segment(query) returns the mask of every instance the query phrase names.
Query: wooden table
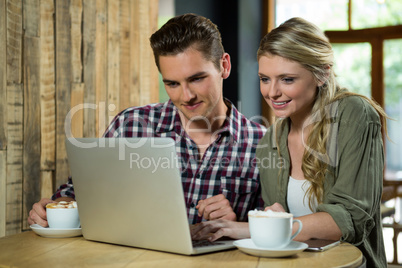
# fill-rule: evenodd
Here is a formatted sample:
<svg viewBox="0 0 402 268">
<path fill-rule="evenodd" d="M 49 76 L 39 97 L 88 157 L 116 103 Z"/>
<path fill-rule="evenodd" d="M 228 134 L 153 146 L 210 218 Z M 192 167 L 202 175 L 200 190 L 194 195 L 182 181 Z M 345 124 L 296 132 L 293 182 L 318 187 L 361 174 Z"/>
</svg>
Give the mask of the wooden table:
<svg viewBox="0 0 402 268">
<path fill-rule="evenodd" d="M 43 238 L 31 231 L 0 238 L 0 267 L 116 267 L 203 267 L 309 267 L 358 267 L 362 261 L 362 254 L 360 250 L 348 243 L 344 243 L 325 252 L 303 252 L 289 258 L 261 258 L 248 255 L 236 249 L 196 256 L 186 256 L 155 251 L 96 242 L 86 240 L 82 237 L 68 238 Z"/>
</svg>

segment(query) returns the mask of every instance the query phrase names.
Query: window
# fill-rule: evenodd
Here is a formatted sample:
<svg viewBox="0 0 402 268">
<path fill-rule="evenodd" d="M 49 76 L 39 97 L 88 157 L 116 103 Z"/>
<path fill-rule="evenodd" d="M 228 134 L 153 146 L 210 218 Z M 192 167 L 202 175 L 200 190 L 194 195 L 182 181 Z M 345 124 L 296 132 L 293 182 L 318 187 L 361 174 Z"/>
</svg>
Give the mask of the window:
<svg viewBox="0 0 402 268">
<path fill-rule="evenodd" d="M 402 39 L 394 39 L 392 40 L 385 40 L 384 45 L 384 57 L 385 89 L 385 111 L 393 120 L 388 120 L 388 133 L 392 141 L 386 141 L 386 159 L 388 176 L 393 177 L 402 177 L 402 158 L 401 154 L 402 150 L 401 146 L 402 142 L 402 123 L 401 125 L 402 117 Z"/>
<path fill-rule="evenodd" d="M 329 1 L 317 0 L 276 0 L 275 21 L 276 26 L 293 17 L 301 17 L 314 23 L 322 29 L 341 30 L 348 30 L 348 25 L 347 12 L 344 11 L 347 9 L 348 0 L 333 0 Z"/>
<path fill-rule="evenodd" d="M 335 61 L 334 70 L 337 76 L 337 80 L 341 86 L 345 87 L 352 91 L 366 96 L 371 98 L 371 84 L 372 84 L 370 72 L 371 72 L 371 47 L 370 43 L 365 42 L 363 43 L 341 44 L 333 44 L 333 48 Z"/>
<path fill-rule="evenodd" d="M 402 24 L 402 18 L 401 14 L 402 6 L 402 1 L 398 0 L 352 0 L 352 12 L 353 10 L 352 23 L 353 29 L 360 29 L 378 27 L 397 25 Z"/>
</svg>

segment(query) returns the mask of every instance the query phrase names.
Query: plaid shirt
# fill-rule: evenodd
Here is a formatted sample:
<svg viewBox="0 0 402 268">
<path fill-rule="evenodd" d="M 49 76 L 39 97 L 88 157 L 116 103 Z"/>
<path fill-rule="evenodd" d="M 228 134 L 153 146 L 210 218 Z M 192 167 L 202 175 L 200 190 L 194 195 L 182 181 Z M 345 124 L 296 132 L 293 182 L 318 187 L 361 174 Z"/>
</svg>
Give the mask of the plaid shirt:
<svg viewBox="0 0 402 268">
<path fill-rule="evenodd" d="M 255 152 L 258 142 L 265 133 L 266 129 L 262 126 L 249 120 L 236 109 L 230 102 L 226 100 L 231 108 L 230 117 L 226 118 L 224 125 L 217 133 L 218 138 L 207 148 L 201 159 L 197 146 L 184 130 L 181 124 L 178 110 L 170 100 L 165 103 L 152 104 L 141 107 L 132 107 L 123 111 L 116 116 L 105 132 L 104 137 L 170 137 L 176 141 L 176 150 L 179 162 L 187 211 L 190 224 L 194 224 L 202 221 L 202 217 L 198 217 L 198 212 L 195 207 L 199 201 L 220 194 L 225 195 L 237 216 L 238 221 L 246 221 L 248 211 L 257 207 L 263 207 L 258 170 L 255 161 Z M 52 198 L 54 199 L 63 196 L 75 197 L 71 177 L 69 182 L 61 186 Z"/>
</svg>

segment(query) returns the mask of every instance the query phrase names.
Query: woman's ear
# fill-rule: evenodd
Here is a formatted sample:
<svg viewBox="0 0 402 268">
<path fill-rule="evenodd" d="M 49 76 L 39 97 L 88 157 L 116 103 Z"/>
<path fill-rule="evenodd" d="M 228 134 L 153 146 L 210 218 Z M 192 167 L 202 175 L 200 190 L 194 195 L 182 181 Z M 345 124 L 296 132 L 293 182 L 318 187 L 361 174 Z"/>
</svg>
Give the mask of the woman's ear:
<svg viewBox="0 0 402 268">
<path fill-rule="evenodd" d="M 230 56 L 228 53 L 224 53 L 221 60 L 222 74 L 222 78 L 225 79 L 229 77 L 231 69 L 231 65 Z"/>
<path fill-rule="evenodd" d="M 324 80 L 322 81 L 320 80 L 318 84 L 319 87 L 323 86 L 325 84 L 329 77 L 331 69 L 331 66 L 330 65 L 326 65 L 324 68 Z"/>
</svg>

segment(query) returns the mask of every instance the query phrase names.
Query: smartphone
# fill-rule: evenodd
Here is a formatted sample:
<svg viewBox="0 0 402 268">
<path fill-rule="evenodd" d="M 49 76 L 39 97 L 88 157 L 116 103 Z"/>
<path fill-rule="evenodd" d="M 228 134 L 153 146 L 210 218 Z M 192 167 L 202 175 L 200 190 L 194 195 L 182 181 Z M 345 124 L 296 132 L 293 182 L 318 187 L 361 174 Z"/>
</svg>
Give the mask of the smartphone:
<svg viewBox="0 0 402 268">
<path fill-rule="evenodd" d="M 311 239 L 303 242 L 307 244 L 308 244 L 308 248 L 305 250 L 314 251 L 324 251 L 336 246 L 340 244 L 340 241 L 320 239 Z"/>
</svg>

